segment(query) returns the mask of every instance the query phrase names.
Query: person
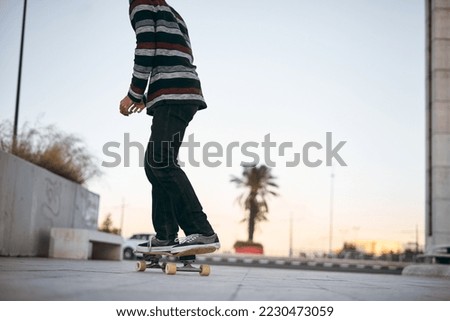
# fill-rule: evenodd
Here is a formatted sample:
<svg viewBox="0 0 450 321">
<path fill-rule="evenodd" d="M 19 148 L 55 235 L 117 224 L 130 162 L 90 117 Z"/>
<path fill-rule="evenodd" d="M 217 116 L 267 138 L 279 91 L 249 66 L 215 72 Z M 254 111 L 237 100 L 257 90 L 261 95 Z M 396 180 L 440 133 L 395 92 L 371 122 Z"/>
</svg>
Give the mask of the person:
<svg viewBox="0 0 450 321">
<path fill-rule="evenodd" d="M 120 112 L 125 116 L 142 112 L 145 108 L 148 114 L 153 116 L 149 142 L 146 150 L 144 166 L 146 175 L 152 186 L 152 220 L 156 235 L 147 242 L 139 245 L 136 251 L 145 252 L 169 251 L 174 254 L 200 248 L 208 249 L 221 247 L 218 236 L 214 231 L 188 178 L 178 163 L 178 153 L 187 127 L 197 111 L 207 108 L 194 62 L 187 26 L 180 14 L 163 0 L 130 0 L 129 12 L 131 23 L 136 35 L 136 44 L 133 74 L 128 93 L 120 103 Z M 180 227 L 186 236 L 179 239 L 178 234 Z"/>
</svg>

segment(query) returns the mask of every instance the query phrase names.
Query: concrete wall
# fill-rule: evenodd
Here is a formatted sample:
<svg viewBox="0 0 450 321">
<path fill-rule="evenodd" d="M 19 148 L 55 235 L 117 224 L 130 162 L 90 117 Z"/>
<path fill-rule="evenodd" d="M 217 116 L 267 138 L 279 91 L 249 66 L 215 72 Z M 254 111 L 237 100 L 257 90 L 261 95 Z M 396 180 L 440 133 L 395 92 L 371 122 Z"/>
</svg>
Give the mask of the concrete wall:
<svg viewBox="0 0 450 321">
<path fill-rule="evenodd" d="M 14 156 L 0 151 L 0 256 L 48 256 L 50 237 L 50 228 L 55 227 L 74 228 L 97 229 L 99 196 L 90 192 L 81 186 Z"/>
<path fill-rule="evenodd" d="M 427 52 L 427 170 L 426 238 L 426 252 L 432 254 L 438 246 L 450 249 L 450 0 L 426 0 Z"/>
</svg>

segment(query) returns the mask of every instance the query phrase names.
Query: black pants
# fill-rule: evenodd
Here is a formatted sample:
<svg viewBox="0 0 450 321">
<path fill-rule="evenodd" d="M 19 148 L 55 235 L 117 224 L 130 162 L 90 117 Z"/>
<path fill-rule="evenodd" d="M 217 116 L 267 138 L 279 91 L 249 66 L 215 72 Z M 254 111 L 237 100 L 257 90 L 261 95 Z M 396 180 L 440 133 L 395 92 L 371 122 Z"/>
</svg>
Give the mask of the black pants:
<svg viewBox="0 0 450 321">
<path fill-rule="evenodd" d="M 163 105 L 155 109 L 154 113 L 150 139 L 147 147 L 145 165 L 145 171 L 148 179 L 152 185 L 152 219 L 157 238 L 161 240 L 172 240 L 176 238 L 180 226 L 186 235 L 197 234 L 213 235 L 214 232 L 188 178 L 183 170 L 178 166 L 178 153 L 187 127 L 197 111 L 199 107 L 188 105 Z"/>
</svg>

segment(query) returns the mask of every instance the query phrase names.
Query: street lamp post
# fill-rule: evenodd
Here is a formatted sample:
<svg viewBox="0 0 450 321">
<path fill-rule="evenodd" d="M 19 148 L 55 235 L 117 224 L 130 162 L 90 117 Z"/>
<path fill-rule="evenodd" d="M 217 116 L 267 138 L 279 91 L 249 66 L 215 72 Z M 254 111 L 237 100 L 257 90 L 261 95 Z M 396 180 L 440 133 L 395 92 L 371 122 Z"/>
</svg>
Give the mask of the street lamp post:
<svg viewBox="0 0 450 321">
<path fill-rule="evenodd" d="M 290 217 L 289 240 L 289 257 L 292 258 L 293 256 L 293 217 L 292 213 L 290 213 Z"/>
<path fill-rule="evenodd" d="M 14 121 L 13 130 L 13 144 L 12 148 L 14 153 L 16 147 L 17 137 L 18 119 L 19 115 L 20 93 L 21 86 L 22 66 L 23 56 L 24 44 L 25 26 L 26 20 L 27 0 L 24 0 L 23 16 L 22 25 L 21 41 L 19 61 L 18 81 L 17 90 L 16 101 Z"/>
<path fill-rule="evenodd" d="M 334 180 L 335 174 L 334 176 L 333 168 L 332 171 L 330 179 L 330 210 L 329 235 L 329 252 L 330 256 L 332 254 L 333 238 L 333 216 L 334 196 Z"/>
</svg>

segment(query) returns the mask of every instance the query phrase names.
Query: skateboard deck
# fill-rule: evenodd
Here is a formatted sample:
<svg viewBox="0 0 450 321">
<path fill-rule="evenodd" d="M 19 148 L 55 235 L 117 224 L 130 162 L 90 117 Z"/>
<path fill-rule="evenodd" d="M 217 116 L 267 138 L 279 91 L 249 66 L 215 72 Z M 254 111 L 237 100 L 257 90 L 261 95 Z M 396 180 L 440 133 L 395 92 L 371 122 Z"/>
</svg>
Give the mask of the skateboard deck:
<svg viewBox="0 0 450 321">
<path fill-rule="evenodd" d="M 136 270 L 139 272 L 143 272 L 147 269 L 151 269 L 153 268 L 160 269 L 168 275 L 175 275 L 177 271 L 184 272 L 194 272 L 198 273 L 202 276 L 209 276 L 210 272 L 210 266 L 208 265 L 193 266 L 192 264 L 195 262 L 197 254 L 204 254 L 216 251 L 216 247 L 208 247 L 204 248 L 200 248 L 187 250 L 179 253 L 173 254 L 169 252 L 145 252 L 135 251 L 135 253 L 143 254 L 143 259 L 136 262 Z"/>
</svg>

